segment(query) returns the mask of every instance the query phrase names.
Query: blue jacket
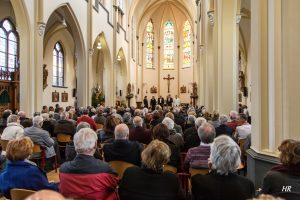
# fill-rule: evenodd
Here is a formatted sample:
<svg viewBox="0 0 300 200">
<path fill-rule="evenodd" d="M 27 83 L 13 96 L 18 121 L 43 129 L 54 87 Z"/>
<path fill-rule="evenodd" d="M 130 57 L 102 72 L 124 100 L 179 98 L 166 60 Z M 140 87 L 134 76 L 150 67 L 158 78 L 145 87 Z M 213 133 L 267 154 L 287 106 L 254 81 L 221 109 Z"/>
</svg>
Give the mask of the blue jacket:
<svg viewBox="0 0 300 200">
<path fill-rule="evenodd" d="M 58 191 L 58 183 L 49 183 L 47 178 L 45 172 L 36 166 L 29 163 L 30 162 L 22 161 L 13 161 L 15 162 L 8 161 L 5 169 L 0 175 L 0 193 L 2 193 L 5 197 L 10 199 L 10 189 L 17 188 L 32 190 L 36 191 L 39 190 L 44 189 L 48 189 L 56 191 Z"/>
</svg>

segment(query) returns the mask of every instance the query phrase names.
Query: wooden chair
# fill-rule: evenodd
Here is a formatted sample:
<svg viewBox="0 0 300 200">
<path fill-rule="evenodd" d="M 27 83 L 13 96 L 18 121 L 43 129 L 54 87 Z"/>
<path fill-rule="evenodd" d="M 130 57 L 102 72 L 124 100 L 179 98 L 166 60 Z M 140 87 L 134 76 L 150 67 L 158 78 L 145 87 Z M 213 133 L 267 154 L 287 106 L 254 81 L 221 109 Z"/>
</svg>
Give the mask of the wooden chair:
<svg viewBox="0 0 300 200">
<path fill-rule="evenodd" d="M 38 144 L 34 143 L 33 149 L 33 153 L 40 154 L 40 157 L 34 158 L 30 158 L 30 160 L 32 160 L 36 162 L 40 160 L 41 162 L 40 168 L 41 167 L 44 171 L 45 167 L 45 163 L 46 159 L 45 148 Z M 57 158 L 58 157 L 54 156 L 54 168 L 57 173 L 57 166 L 58 166 L 57 162 Z"/>
<path fill-rule="evenodd" d="M 187 154 L 187 152 L 182 152 L 180 153 L 181 165 L 181 169 L 184 170 L 184 164 L 185 158 Z"/>
<path fill-rule="evenodd" d="M 189 172 L 191 175 L 191 177 L 197 174 L 205 175 L 205 174 L 209 173 L 209 169 L 207 168 L 208 169 L 204 168 L 198 168 L 200 169 L 193 168 L 189 168 Z"/>
<path fill-rule="evenodd" d="M 25 199 L 32 194 L 36 192 L 35 191 L 23 189 L 19 189 L 13 188 L 15 189 L 11 189 L 10 192 L 11 196 L 11 200 L 23 200 Z"/>
<path fill-rule="evenodd" d="M 7 143 L 8 145 L 9 140 L 4 140 L 0 139 L 0 143 L 3 151 L 6 151 Z"/>
<path fill-rule="evenodd" d="M 244 142 L 245 144 L 246 139 L 239 139 L 238 142 L 239 148 L 240 146 L 241 154 L 241 163 L 239 167 L 238 168 L 238 173 L 240 173 L 240 171 L 244 171 L 244 177 L 246 174 L 246 160 L 247 160 L 245 151 L 244 146 Z"/>
<path fill-rule="evenodd" d="M 118 173 L 119 179 L 122 179 L 124 173 L 126 169 L 132 166 L 136 166 L 134 164 L 123 161 L 112 161 L 108 162 L 114 170 Z"/>
<path fill-rule="evenodd" d="M 177 168 L 173 166 L 169 165 L 164 165 L 163 167 L 163 171 L 169 171 L 175 173 L 177 173 Z"/>
<path fill-rule="evenodd" d="M 61 143 L 67 143 L 71 141 L 72 141 L 71 136 L 72 135 L 62 134 L 64 133 L 60 133 L 58 134 L 57 135 L 57 141 Z"/>
<path fill-rule="evenodd" d="M 103 129 L 104 125 L 102 124 L 100 124 L 96 123 L 96 130 Z"/>
</svg>

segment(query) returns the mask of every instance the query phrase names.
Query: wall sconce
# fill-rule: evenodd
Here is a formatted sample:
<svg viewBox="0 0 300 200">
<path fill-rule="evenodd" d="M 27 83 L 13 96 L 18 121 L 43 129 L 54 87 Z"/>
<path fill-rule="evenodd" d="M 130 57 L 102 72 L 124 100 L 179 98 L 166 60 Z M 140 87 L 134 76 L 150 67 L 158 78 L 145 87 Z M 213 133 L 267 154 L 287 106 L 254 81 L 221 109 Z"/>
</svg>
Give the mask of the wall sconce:
<svg viewBox="0 0 300 200">
<path fill-rule="evenodd" d="M 207 12 L 207 13 L 209 20 L 209 21 L 212 27 L 214 24 L 214 10 L 211 10 Z"/>
<path fill-rule="evenodd" d="M 100 49 L 98 50 L 102 49 L 102 46 L 100 42 L 98 42 L 97 47 L 97 49 Z"/>
<path fill-rule="evenodd" d="M 117 57 L 117 61 L 121 61 L 121 56 L 119 54 Z"/>
</svg>

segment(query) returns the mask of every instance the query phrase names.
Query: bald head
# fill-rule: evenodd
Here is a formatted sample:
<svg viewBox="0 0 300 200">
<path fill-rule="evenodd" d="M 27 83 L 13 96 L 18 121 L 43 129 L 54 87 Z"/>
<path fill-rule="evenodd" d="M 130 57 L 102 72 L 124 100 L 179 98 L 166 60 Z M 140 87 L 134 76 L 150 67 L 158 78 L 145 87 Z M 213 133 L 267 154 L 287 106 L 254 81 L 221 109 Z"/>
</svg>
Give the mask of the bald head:
<svg viewBox="0 0 300 200">
<path fill-rule="evenodd" d="M 37 192 L 36 192 L 25 199 L 28 200 L 45 200 L 49 199 L 56 200 L 65 200 L 65 199 L 60 193 L 49 190 L 41 190 Z"/>
<path fill-rule="evenodd" d="M 115 128 L 114 135 L 115 133 L 115 139 L 120 139 L 124 140 L 128 139 L 129 133 L 129 129 L 127 125 L 122 123 L 122 124 L 117 125 Z"/>
<path fill-rule="evenodd" d="M 135 116 L 133 120 L 133 123 L 135 127 L 142 127 L 143 120 L 142 119 L 140 116 Z"/>
</svg>

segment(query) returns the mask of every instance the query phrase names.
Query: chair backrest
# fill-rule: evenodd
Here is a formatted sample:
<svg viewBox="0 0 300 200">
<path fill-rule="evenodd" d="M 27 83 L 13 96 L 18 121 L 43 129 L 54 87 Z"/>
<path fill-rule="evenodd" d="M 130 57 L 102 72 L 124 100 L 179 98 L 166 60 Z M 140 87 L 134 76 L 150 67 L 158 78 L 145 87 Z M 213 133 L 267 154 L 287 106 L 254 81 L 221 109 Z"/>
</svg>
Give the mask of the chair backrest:
<svg viewBox="0 0 300 200">
<path fill-rule="evenodd" d="M 2 147 L 2 150 L 5 151 L 6 151 L 7 143 L 8 145 L 9 140 L 2 140 L 1 138 L 0 143 Z"/>
<path fill-rule="evenodd" d="M 244 144 L 246 140 L 247 139 L 239 139 L 238 142 L 241 152 L 241 161 L 243 162 L 245 159 L 245 153 Z"/>
<path fill-rule="evenodd" d="M 190 174 L 186 173 L 177 173 L 177 174 L 179 178 L 182 190 L 184 191 L 186 196 L 187 196 L 190 190 L 190 183 L 189 178 L 190 180 Z"/>
<path fill-rule="evenodd" d="M 25 199 L 32 194 L 36 192 L 35 191 L 23 189 L 11 189 L 10 192 L 11 196 L 11 200 L 23 200 Z"/>
<path fill-rule="evenodd" d="M 191 175 L 191 177 L 197 174 L 201 174 L 204 175 L 208 173 L 209 173 L 209 169 L 202 168 L 200 169 L 193 168 L 189 168 L 189 172 Z"/>
<path fill-rule="evenodd" d="M 111 166 L 118 174 L 120 179 L 122 179 L 124 173 L 126 169 L 132 166 L 136 166 L 134 164 L 123 161 L 112 161 L 108 162 Z"/>
<path fill-rule="evenodd" d="M 42 153 L 42 147 L 38 144 L 34 143 L 33 149 L 33 153 Z"/>
<path fill-rule="evenodd" d="M 164 165 L 163 167 L 163 171 L 169 171 L 175 173 L 177 173 L 177 168 L 173 166 L 169 165 Z"/>
<path fill-rule="evenodd" d="M 71 141 L 72 141 L 71 138 L 71 136 L 66 134 L 60 133 L 58 134 L 57 135 L 57 140 L 58 142 L 67 143 Z"/>
<path fill-rule="evenodd" d="M 98 130 L 99 129 L 103 129 L 104 126 L 105 125 L 96 123 L 96 129 Z"/>
</svg>

